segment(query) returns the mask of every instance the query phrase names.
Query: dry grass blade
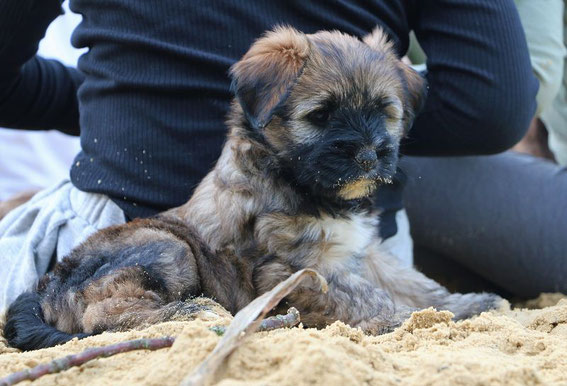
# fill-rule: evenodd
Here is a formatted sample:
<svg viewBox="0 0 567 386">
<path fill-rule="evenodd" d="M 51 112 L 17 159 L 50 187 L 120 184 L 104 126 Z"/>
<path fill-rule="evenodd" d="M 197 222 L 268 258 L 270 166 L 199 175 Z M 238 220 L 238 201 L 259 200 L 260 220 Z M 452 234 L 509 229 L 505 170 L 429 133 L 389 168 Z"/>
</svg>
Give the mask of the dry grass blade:
<svg viewBox="0 0 567 386">
<path fill-rule="evenodd" d="M 209 356 L 197 367 L 195 371 L 183 380 L 181 386 L 187 386 L 206 385 L 210 383 L 216 372 L 230 353 L 248 336 L 258 329 L 263 317 L 281 301 L 286 296 L 295 288 L 300 284 L 303 279 L 307 276 L 317 280 L 320 285 L 323 292 L 326 292 L 327 286 L 325 279 L 313 270 L 308 269 L 304 269 L 297 272 L 284 281 L 280 283 L 270 291 L 257 298 L 237 314 L 219 342 Z"/>
</svg>

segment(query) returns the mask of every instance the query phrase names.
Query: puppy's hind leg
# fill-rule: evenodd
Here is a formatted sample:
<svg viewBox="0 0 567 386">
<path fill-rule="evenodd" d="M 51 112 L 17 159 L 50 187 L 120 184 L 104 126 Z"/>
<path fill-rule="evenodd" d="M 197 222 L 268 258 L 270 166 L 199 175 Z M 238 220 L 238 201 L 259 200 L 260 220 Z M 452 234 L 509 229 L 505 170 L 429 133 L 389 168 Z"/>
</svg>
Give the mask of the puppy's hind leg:
<svg viewBox="0 0 567 386">
<path fill-rule="evenodd" d="M 148 298 L 153 295 L 147 293 L 139 298 L 132 297 L 126 298 L 111 298 L 95 304 L 87 309 L 84 315 L 84 320 L 85 330 L 96 334 L 105 331 L 120 331 L 173 320 L 191 320 L 195 318 L 204 311 L 215 313 L 210 308 L 203 304 L 194 302 L 193 299 L 174 301 L 165 304 L 157 298 Z"/>
<path fill-rule="evenodd" d="M 86 306 L 82 317 L 83 331 L 91 333 L 96 333 L 109 330 L 123 330 L 170 320 L 176 315 L 186 319 L 199 312 L 209 308 L 205 305 L 197 304 L 184 299 L 196 294 L 186 290 L 197 288 L 199 286 L 192 286 L 188 282 L 184 291 L 175 291 L 165 288 L 166 283 L 160 283 L 148 273 L 147 267 L 137 265 L 118 269 L 107 275 L 89 284 L 83 291 L 83 295 Z"/>
</svg>

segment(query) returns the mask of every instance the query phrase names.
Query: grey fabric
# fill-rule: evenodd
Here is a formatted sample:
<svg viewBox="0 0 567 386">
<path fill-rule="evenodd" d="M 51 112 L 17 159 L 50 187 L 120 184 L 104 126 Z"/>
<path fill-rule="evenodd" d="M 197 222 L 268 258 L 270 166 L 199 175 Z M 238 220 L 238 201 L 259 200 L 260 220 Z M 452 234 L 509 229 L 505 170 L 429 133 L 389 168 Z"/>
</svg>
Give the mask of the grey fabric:
<svg viewBox="0 0 567 386">
<path fill-rule="evenodd" d="M 27 203 L 9 213 L 0 223 L 0 315 L 18 295 L 31 287 L 47 270 L 54 256 L 59 262 L 72 248 L 80 243 L 97 230 L 113 225 L 124 223 L 125 217 L 122 210 L 105 195 L 79 191 L 68 181 L 63 181 L 55 186 L 38 193 Z"/>
<path fill-rule="evenodd" d="M 397 231 L 395 235 L 388 238 L 381 243 L 381 248 L 399 259 L 401 265 L 405 267 L 413 267 L 413 243 L 410 232 L 410 226 L 406 211 L 403 209 L 397 212 L 395 218 L 397 226 Z"/>
<path fill-rule="evenodd" d="M 535 157 L 509 152 L 492 156 L 444 158 L 408 157 L 403 160 L 402 166 L 408 178 L 404 199 L 415 244 L 455 260 L 494 283 L 516 295 L 525 297 L 534 296 L 542 292 L 567 292 L 567 169 Z"/>
</svg>

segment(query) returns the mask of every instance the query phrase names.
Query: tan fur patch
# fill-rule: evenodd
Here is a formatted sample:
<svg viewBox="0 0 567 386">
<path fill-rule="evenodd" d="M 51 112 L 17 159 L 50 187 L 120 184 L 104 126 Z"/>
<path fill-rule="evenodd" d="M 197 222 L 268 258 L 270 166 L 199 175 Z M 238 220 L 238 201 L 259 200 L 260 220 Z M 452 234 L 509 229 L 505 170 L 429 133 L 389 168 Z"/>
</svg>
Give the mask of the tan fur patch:
<svg viewBox="0 0 567 386">
<path fill-rule="evenodd" d="M 366 197 L 373 193 L 376 188 L 376 184 L 373 180 L 367 179 L 360 179 L 353 182 L 348 183 L 343 186 L 339 192 L 339 196 L 346 200 L 351 200 Z"/>
</svg>

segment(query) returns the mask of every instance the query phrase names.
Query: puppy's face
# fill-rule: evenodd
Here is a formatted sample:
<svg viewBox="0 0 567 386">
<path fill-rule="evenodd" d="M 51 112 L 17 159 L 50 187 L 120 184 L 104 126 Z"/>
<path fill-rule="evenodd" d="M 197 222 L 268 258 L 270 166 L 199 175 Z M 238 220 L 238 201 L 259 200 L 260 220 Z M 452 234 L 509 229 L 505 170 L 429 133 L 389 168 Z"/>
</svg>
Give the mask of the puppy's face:
<svg viewBox="0 0 567 386">
<path fill-rule="evenodd" d="M 378 29 L 361 41 L 353 37 L 336 32 L 321 32 L 308 36 L 290 28 L 279 27 L 258 40 L 240 62 L 231 69 L 234 81 L 233 85 L 252 135 L 264 142 L 277 159 L 279 163 L 293 178 L 295 183 L 317 195 L 343 200 L 356 200 L 372 194 L 378 185 L 389 182 L 397 169 L 399 141 L 410 127 L 416 110 L 421 106 L 425 92 L 425 84 L 421 77 L 398 60 L 384 34 Z"/>
</svg>

